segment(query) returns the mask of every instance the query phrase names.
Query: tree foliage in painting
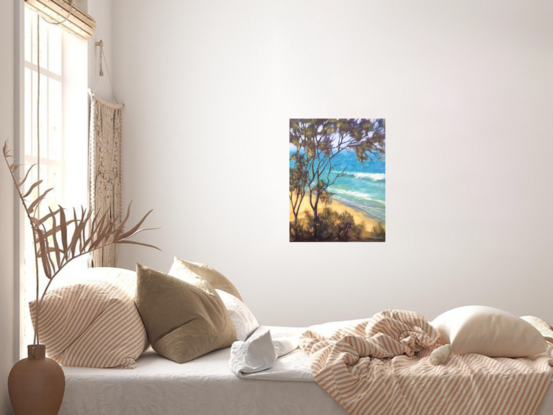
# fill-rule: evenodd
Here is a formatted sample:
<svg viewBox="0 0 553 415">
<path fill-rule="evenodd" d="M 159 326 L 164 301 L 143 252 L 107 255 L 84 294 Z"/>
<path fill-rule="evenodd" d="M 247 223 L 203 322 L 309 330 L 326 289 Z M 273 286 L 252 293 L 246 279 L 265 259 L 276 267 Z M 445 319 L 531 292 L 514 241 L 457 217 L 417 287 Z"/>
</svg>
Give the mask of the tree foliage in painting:
<svg viewBox="0 0 553 415">
<path fill-rule="evenodd" d="M 306 156 L 297 152 L 290 157 L 294 162 L 294 166 L 290 170 L 290 198 L 291 206 L 294 217 L 294 225 L 298 226 L 298 216 L 301 204 L 306 194 L 306 190 L 308 185 L 309 179 L 308 160 Z"/>
<path fill-rule="evenodd" d="M 329 188 L 348 171 L 337 160 L 337 156 L 344 151 L 353 151 L 358 161 L 363 164 L 374 158 L 381 158 L 385 153 L 385 123 L 383 119 L 290 119 L 290 143 L 296 147 L 296 151 L 291 157 L 294 166 L 290 168 L 290 199 L 294 220 L 290 230 L 291 240 L 327 241 L 330 235 L 337 240 L 358 240 L 360 234 L 355 227 L 353 218 L 339 218 L 328 213 L 326 209 L 332 202 L 332 193 Z M 298 219 L 301 202 L 307 196 L 311 210 L 307 228 L 303 229 Z M 341 221 L 352 224 L 341 230 L 335 232 L 341 225 Z M 328 225 L 330 218 L 335 224 L 330 232 Z"/>
<path fill-rule="evenodd" d="M 344 212 L 340 214 L 327 207 L 325 207 L 319 215 L 318 226 L 318 241 L 347 241 L 360 239 L 359 238 L 364 229 L 364 224 L 355 224 L 353 217 L 350 213 Z M 314 216 L 308 213 L 308 228 L 310 232 L 314 232 L 315 224 Z"/>
<path fill-rule="evenodd" d="M 377 224 L 371 231 L 371 237 L 375 240 L 384 240 L 385 238 L 385 229 L 381 224 Z"/>
</svg>

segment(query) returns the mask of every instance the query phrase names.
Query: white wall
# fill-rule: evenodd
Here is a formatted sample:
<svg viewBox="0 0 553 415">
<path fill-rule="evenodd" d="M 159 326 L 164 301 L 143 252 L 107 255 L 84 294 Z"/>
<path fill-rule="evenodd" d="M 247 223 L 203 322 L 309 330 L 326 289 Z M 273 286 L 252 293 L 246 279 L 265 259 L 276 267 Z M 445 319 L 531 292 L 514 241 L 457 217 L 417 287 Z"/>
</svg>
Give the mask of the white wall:
<svg viewBox="0 0 553 415">
<path fill-rule="evenodd" d="M 15 334 L 14 301 L 15 297 L 14 284 L 14 193 L 9 174 L 2 157 L 0 168 L 0 334 L 0 413 L 5 414 L 11 413 L 7 388 L 7 380 L 9 372 L 15 361 Z M 14 13 L 14 1 L 1 1 L 0 6 L 0 54 L 1 58 L 0 71 L 0 143 L 2 148 L 6 139 L 13 153 L 14 143 Z"/>
<path fill-rule="evenodd" d="M 99 57 L 99 49 L 94 45 L 97 41 L 104 40 L 104 53 L 110 69 L 112 65 L 112 50 L 113 46 L 112 37 L 112 0 L 88 0 L 87 9 L 88 13 L 93 16 L 97 23 L 96 31 L 89 41 L 89 53 L 88 57 L 89 61 L 89 87 L 94 90 L 99 96 L 108 101 L 112 101 L 113 97 L 108 77 L 108 71 L 104 65 L 104 77 L 98 77 Z"/>
<path fill-rule="evenodd" d="M 154 207 L 150 223 L 163 228 L 141 238 L 162 247 L 162 253 L 142 248 L 124 249 L 120 265 L 133 268 L 135 261 L 167 271 L 173 254 L 211 264 L 233 280 L 262 323 L 294 325 L 363 317 L 388 308 L 419 310 L 430 318 L 447 309 L 464 304 L 484 304 L 552 320 L 551 291 L 553 284 L 553 162 L 553 24 L 553 3 L 547 0 L 527 2 L 499 0 L 431 1 L 301 0 L 179 1 L 115 0 L 113 24 L 115 81 L 125 108 L 124 188 L 126 201 L 134 200 L 134 218 Z M 387 242 L 382 244 L 298 244 L 288 243 L 288 121 L 292 117 L 384 117 L 387 121 Z"/>
</svg>

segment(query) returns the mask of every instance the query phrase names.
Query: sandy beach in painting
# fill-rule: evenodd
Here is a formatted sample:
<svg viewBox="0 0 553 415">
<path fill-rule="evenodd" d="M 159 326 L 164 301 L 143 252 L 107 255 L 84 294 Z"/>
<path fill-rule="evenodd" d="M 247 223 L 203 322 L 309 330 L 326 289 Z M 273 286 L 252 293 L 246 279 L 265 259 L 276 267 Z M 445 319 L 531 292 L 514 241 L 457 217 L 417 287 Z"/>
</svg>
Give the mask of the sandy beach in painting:
<svg viewBox="0 0 553 415">
<path fill-rule="evenodd" d="M 360 209 L 353 208 L 337 201 L 333 200 L 331 205 L 329 205 L 330 208 L 340 214 L 346 211 L 352 215 L 356 223 L 363 223 L 365 226 L 365 231 L 361 236 L 364 238 L 369 238 L 372 230 L 378 223 L 375 219 L 371 218 Z M 299 215 L 298 216 L 298 220 L 300 223 L 305 216 L 305 210 L 312 211 L 307 195 L 302 202 Z M 289 219 L 291 223 L 295 220 L 290 206 L 290 215 Z M 318 209 L 320 210 L 324 209 L 324 205 Z"/>
</svg>

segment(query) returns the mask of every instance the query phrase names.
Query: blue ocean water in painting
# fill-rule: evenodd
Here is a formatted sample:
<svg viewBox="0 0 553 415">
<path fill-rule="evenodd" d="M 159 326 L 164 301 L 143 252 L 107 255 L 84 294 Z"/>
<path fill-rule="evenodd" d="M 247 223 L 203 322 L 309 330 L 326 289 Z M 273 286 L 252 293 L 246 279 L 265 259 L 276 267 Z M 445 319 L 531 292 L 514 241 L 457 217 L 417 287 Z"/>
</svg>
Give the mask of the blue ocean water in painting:
<svg viewBox="0 0 553 415">
<path fill-rule="evenodd" d="M 336 181 L 328 190 L 332 193 L 334 199 L 339 202 L 362 211 L 370 217 L 385 225 L 385 186 L 386 182 L 385 165 L 385 159 L 383 155 L 381 161 L 375 156 L 371 156 L 371 160 L 362 164 L 358 162 L 353 151 L 344 151 L 335 157 L 335 163 L 341 163 L 335 170 L 341 172 L 345 167 L 346 171 L 343 176 L 337 178 Z M 290 147 L 290 155 L 297 151 L 291 145 Z M 293 167 L 293 161 L 290 161 L 290 166 Z"/>
</svg>

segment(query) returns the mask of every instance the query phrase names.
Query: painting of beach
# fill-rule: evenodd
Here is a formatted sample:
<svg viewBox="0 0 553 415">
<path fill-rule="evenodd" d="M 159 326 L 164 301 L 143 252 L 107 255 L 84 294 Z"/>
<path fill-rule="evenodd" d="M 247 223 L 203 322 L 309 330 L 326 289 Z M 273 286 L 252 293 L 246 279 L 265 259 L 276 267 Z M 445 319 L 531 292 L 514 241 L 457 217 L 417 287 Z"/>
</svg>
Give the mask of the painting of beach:
<svg viewBox="0 0 553 415">
<path fill-rule="evenodd" d="M 290 220 L 289 229 L 291 242 L 384 242 L 386 238 L 385 193 L 386 182 L 385 159 L 385 138 L 386 128 L 384 119 L 290 119 L 289 170 L 290 187 L 289 192 Z"/>
</svg>

